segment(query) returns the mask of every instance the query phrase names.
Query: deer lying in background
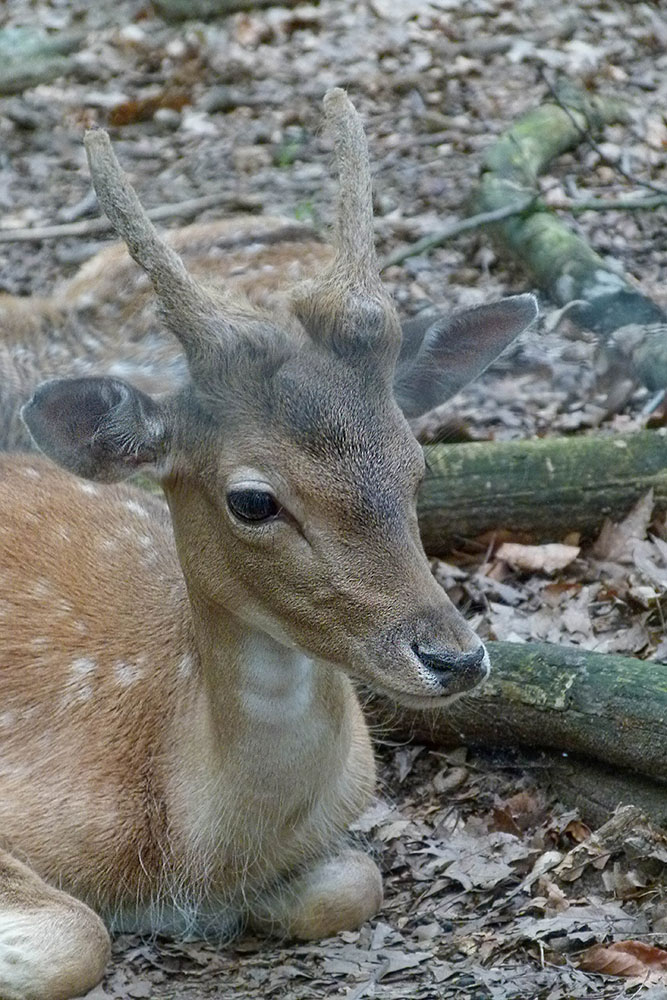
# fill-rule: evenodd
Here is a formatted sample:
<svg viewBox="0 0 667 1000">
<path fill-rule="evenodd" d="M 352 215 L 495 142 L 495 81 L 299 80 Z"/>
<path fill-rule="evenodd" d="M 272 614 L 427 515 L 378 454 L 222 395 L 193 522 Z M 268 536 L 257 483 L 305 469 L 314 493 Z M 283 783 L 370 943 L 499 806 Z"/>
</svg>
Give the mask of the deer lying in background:
<svg viewBox="0 0 667 1000">
<path fill-rule="evenodd" d="M 435 706 L 481 682 L 489 668 L 484 647 L 432 577 L 420 542 L 415 507 L 424 460 L 403 413 L 416 415 L 479 372 L 536 314 L 532 296 L 517 296 L 410 337 L 401 353 L 401 331 L 393 306 L 381 287 L 374 251 L 370 172 L 361 123 L 342 90 L 333 90 L 324 101 L 335 142 L 341 184 L 334 253 L 315 279 L 263 311 L 224 287 L 208 288 L 190 276 L 177 254 L 158 236 L 113 155 L 106 132 L 92 131 L 85 142 L 99 202 L 157 293 L 162 319 L 181 345 L 188 366 L 177 389 L 153 397 L 117 377 L 80 377 L 41 384 L 22 413 L 37 446 L 67 472 L 36 456 L 0 456 L 0 661 L 3 665 L 0 722 L 0 996 L 5 1000 L 57 1000 L 86 992 L 101 978 L 110 946 L 103 920 L 114 929 L 227 936 L 245 925 L 299 938 L 321 937 L 356 926 L 377 912 L 382 900 L 381 875 L 371 858 L 345 845 L 345 828 L 362 812 L 374 788 L 374 757 L 352 678 L 412 705 Z M 115 483 L 138 469 L 150 470 L 163 487 L 169 511 L 157 498 Z"/>
</svg>

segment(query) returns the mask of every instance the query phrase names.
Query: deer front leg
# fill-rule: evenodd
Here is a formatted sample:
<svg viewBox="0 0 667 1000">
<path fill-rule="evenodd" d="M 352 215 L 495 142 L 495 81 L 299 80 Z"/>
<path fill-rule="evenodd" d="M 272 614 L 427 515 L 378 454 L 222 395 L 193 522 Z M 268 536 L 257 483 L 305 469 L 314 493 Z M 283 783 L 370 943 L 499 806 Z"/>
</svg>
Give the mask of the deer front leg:
<svg viewBox="0 0 667 1000">
<path fill-rule="evenodd" d="M 68 1000 L 86 993 L 101 980 L 110 952 L 109 936 L 101 919 L 83 903 L 47 884 L 26 865 L 18 861 L 5 851 L 0 850 L 0 997 L 4 1000 Z"/>
<path fill-rule="evenodd" d="M 381 874 L 376 864 L 361 851 L 347 850 L 332 858 L 321 861 L 294 879 L 286 883 L 254 912 L 251 922 L 253 928 L 300 939 L 319 939 L 329 937 L 343 930 L 353 930 L 375 915 L 381 907 L 383 896 Z"/>
</svg>

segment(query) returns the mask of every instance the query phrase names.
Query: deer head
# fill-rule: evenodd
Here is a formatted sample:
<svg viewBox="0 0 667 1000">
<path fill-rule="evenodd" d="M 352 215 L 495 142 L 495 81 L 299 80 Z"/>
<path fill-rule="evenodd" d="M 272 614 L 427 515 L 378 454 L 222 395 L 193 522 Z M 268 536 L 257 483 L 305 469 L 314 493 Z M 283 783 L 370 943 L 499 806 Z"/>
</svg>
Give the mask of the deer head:
<svg viewBox="0 0 667 1000">
<path fill-rule="evenodd" d="M 415 503 L 425 463 L 407 420 L 442 401 L 477 374 L 537 315 L 533 296 L 518 296 L 415 333 L 403 344 L 397 314 L 381 283 L 374 250 L 370 168 L 361 122 L 344 92 L 336 89 L 325 96 L 326 117 L 334 135 L 340 187 L 333 262 L 320 279 L 294 290 L 293 320 L 284 324 L 222 290 L 203 287 L 187 273 L 181 260 L 158 236 L 117 162 L 105 131 L 90 131 L 85 141 L 93 182 L 104 211 L 154 286 L 163 320 L 184 347 L 190 380 L 179 394 L 153 399 L 115 377 L 60 380 L 42 385 L 22 413 L 36 444 L 57 462 L 78 475 L 100 481 L 118 481 L 140 468 L 151 469 L 165 490 L 190 599 L 203 619 L 230 614 L 283 644 L 338 667 L 405 702 L 432 703 L 472 687 L 486 675 L 489 663 L 483 646 L 432 577 L 419 537 Z"/>
</svg>

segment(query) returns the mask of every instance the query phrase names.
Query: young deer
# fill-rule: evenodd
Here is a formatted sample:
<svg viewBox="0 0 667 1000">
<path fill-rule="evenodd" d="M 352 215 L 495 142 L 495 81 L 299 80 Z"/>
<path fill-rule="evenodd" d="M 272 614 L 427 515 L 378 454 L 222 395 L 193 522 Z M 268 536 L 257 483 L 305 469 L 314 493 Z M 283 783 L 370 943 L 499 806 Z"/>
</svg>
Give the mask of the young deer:
<svg viewBox="0 0 667 1000">
<path fill-rule="evenodd" d="M 0 996 L 5 1000 L 56 1000 L 84 993 L 100 979 L 109 952 L 106 926 L 150 933 L 229 935 L 245 924 L 294 937 L 321 937 L 356 926 L 377 912 L 383 898 L 379 871 L 370 857 L 345 845 L 344 830 L 363 810 L 375 786 L 373 753 L 352 678 L 415 706 L 435 706 L 481 682 L 489 668 L 484 648 L 432 577 L 420 542 L 414 505 L 424 460 L 403 413 L 416 415 L 475 375 L 536 315 L 532 296 L 519 296 L 412 335 L 402 349 L 397 316 L 380 283 L 374 251 L 370 172 L 361 123 L 344 93 L 334 89 L 324 100 L 335 141 L 341 191 L 333 257 L 321 276 L 264 312 L 223 288 L 209 289 L 194 279 L 149 222 L 101 130 L 85 137 L 91 172 L 101 205 L 154 287 L 164 322 L 183 347 L 188 369 L 180 388 L 154 398 L 113 376 L 47 381 L 24 408 L 23 417 L 38 447 L 68 472 L 36 456 L 0 456 L 0 644 L 2 692 L 0 778 Z M 127 486 L 91 484 L 117 482 L 138 469 L 153 470 L 168 503 Z"/>
</svg>

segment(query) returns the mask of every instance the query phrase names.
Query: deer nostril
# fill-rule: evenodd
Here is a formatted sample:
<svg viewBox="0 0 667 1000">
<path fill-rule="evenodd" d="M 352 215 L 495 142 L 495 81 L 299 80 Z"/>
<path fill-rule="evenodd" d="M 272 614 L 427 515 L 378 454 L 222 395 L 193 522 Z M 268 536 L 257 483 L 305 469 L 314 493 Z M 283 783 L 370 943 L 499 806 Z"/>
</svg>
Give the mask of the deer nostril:
<svg viewBox="0 0 667 1000">
<path fill-rule="evenodd" d="M 488 672 L 488 658 L 485 647 L 481 644 L 474 650 L 462 652 L 444 648 L 436 650 L 413 643 L 412 650 L 426 669 L 430 678 L 434 680 L 448 693 L 460 692 L 472 688 L 485 678 Z"/>
</svg>

